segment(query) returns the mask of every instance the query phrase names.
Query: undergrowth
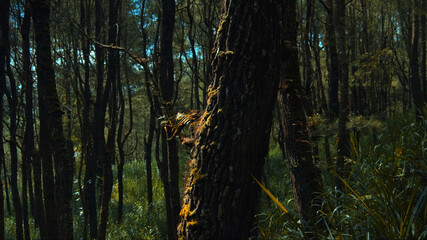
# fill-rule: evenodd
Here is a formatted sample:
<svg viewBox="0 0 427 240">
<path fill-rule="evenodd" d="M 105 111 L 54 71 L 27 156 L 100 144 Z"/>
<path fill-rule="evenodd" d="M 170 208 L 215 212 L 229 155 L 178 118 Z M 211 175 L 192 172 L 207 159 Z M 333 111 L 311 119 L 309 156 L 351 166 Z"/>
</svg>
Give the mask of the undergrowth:
<svg viewBox="0 0 427 240">
<path fill-rule="evenodd" d="M 322 176 L 324 181 L 324 206 L 322 211 L 324 232 L 318 235 L 318 239 L 427 239 L 427 233 L 427 140 L 427 130 L 424 126 L 412 122 L 413 116 L 397 115 L 381 124 L 373 126 L 356 123 L 354 128 L 350 129 L 350 137 L 352 157 L 347 160 L 348 177 L 344 179 L 337 177 L 332 167 L 328 168 L 325 157 L 321 155 Z M 267 186 L 290 211 L 289 215 L 280 211 L 278 207 L 271 204 L 272 200 L 262 197 L 261 213 L 257 215 L 258 225 L 258 238 L 263 239 L 302 239 L 303 235 L 300 229 L 300 223 L 293 200 L 288 172 L 282 157 L 274 152 L 279 151 L 277 147 L 270 151 L 270 157 L 267 161 L 265 171 L 268 178 L 265 182 Z M 345 187 L 341 192 L 334 188 L 337 180 L 343 182 Z M 278 166 L 283 165 L 282 169 L 269 167 L 273 165 Z M 333 140 L 330 147 L 333 151 Z M 270 206 L 264 202 L 270 201 Z"/>
</svg>

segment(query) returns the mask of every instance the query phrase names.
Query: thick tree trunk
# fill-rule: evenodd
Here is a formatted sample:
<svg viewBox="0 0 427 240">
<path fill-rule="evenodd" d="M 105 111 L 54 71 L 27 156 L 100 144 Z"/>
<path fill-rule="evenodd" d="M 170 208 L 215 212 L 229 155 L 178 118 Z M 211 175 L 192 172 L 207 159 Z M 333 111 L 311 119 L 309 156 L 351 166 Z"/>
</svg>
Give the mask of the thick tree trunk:
<svg viewBox="0 0 427 240">
<path fill-rule="evenodd" d="M 279 79 L 277 64 L 279 23 L 278 11 L 281 6 L 270 1 L 261 1 L 223 1 L 222 17 L 219 25 L 213 63 L 213 80 L 209 88 L 207 105 L 196 132 L 196 140 L 193 158 L 191 162 L 191 172 L 186 185 L 184 201 L 180 214 L 180 223 L 178 227 L 179 237 L 185 239 L 249 239 L 258 200 L 259 188 L 253 180 L 251 175 L 259 179 L 262 173 L 265 157 L 268 151 L 272 115 Z"/>
<path fill-rule="evenodd" d="M 46 126 L 39 132 L 47 131 L 47 146 L 51 146 L 55 169 L 55 187 L 54 196 L 56 203 L 56 211 L 51 214 L 57 215 L 58 239 L 73 239 L 73 222 L 71 205 L 72 195 L 73 173 L 73 161 L 67 149 L 67 142 L 64 136 L 62 121 L 62 113 L 56 88 L 55 75 L 53 68 L 53 61 L 51 55 L 50 33 L 49 26 L 49 16 L 50 12 L 48 2 L 44 0 L 32 0 L 31 2 L 34 25 L 36 36 L 37 69 L 40 105 L 44 105 Z M 52 206 L 46 204 L 46 210 Z"/>
<path fill-rule="evenodd" d="M 286 5 L 283 20 L 284 25 L 283 30 L 284 34 L 283 38 L 284 46 L 281 64 L 282 63 L 280 88 L 278 97 L 280 113 L 279 119 L 285 140 L 287 151 L 290 161 L 290 172 L 297 209 L 303 223 L 307 237 L 314 237 L 315 226 L 318 221 L 317 212 L 321 208 L 322 202 L 319 196 L 323 191 L 322 186 L 322 180 L 319 169 L 315 167 L 307 125 L 306 110 L 303 106 L 305 94 L 301 81 L 298 63 L 297 34 L 296 9 L 296 0 L 289 0 Z"/>
</svg>

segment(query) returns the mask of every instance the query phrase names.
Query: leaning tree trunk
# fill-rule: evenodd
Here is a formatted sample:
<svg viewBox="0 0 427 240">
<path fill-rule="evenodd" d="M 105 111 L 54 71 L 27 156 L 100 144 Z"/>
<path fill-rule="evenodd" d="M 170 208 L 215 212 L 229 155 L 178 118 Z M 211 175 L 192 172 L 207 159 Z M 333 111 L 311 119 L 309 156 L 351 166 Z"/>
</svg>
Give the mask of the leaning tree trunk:
<svg viewBox="0 0 427 240">
<path fill-rule="evenodd" d="M 67 142 L 64 134 L 62 120 L 62 112 L 56 88 L 55 75 L 51 53 L 51 48 L 49 24 L 49 17 L 50 11 L 48 1 L 44 0 L 32 0 L 31 3 L 35 32 L 37 63 L 37 70 L 39 93 L 39 98 L 46 111 L 44 120 L 47 121 L 47 129 L 41 129 L 41 131 L 47 131 L 48 135 L 47 138 L 51 147 L 55 170 L 55 188 L 54 195 L 56 206 L 56 212 L 54 213 L 57 217 L 58 239 L 73 239 L 73 220 L 71 204 L 72 196 L 73 174 L 73 161 L 67 149 Z M 51 205 L 46 205 L 46 209 L 50 209 Z"/>
<path fill-rule="evenodd" d="M 248 239 L 251 230 L 256 209 L 259 190 L 251 176 L 261 178 L 264 163 L 268 150 L 273 108 L 276 98 L 279 77 L 277 65 L 279 24 L 278 5 L 266 0 L 252 1 L 235 0 L 223 2 L 222 16 L 217 33 L 216 47 L 213 52 L 213 77 L 208 94 L 207 106 L 198 126 L 193 157 L 191 161 L 191 172 L 186 185 L 184 201 L 180 214 L 180 223 L 178 227 L 179 237 L 185 239 Z"/>
<path fill-rule="evenodd" d="M 284 24 L 283 33 L 284 50 L 282 55 L 281 77 L 280 88 L 278 98 L 280 108 L 280 123 L 282 126 L 287 151 L 290 161 L 290 172 L 297 209 L 302 220 L 306 237 L 314 237 L 315 226 L 319 219 L 316 212 L 321 209 L 322 202 L 319 196 L 323 193 L 322 184 L 322 180 L 319 169 L 314 165 L 310 139 L 307 126 L 306 111 L 304 108 L 305 94 L 301 81 L 298 63 L 297 32 L 297 24 L 295 16 L 296 4 L 296 0 L 288 0 L 285 9 L 283 21 Z"/>
</svg>

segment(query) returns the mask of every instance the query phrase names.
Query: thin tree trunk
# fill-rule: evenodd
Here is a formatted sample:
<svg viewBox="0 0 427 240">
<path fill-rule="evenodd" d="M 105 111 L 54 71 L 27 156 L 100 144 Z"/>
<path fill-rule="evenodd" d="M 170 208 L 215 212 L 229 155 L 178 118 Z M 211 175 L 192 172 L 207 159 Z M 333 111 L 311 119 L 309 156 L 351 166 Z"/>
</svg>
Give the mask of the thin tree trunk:
<svg viewBox="0 0 427 240">
<path fill-rule="evenodd" d="M 6 90 L 6 72 L 5 72 L 7 48 L 7 43 L 9 36 L 9 12 L 10 0 L 0 1 L 0 136 L 4 136 L 3 129 L 3 99 L 4 94 Z M 5 233 L 5 221 L 4 205 L 3 184 L 0 177 L 0 239 L 4 239 Z M 5 166 L 5 154 L 3 140 L 2 138 L 0 141 L 0 165 Z M 7 193 L 6 170 L 4 167 L 5 184 Z"/>
<path fill-rule="evenodd" d="M 20 200 L 18 185 L 17 181 L 18 171 L 18 163 L 17 140 L 16 134 L 17 130 L 17 111 L 18 99 L 16 82 L 12 72 L 9 64 L 7 64 L 7 69 L 9 80 L 10 93 L 7 98 L 9 104 L 10 132 L 10 137 L 9 148 L 11 160 L 11 178 L 10 183 L 12 194 L 13 204 L 15 212 L 16 239 L 19 240 L 24 238 L 23 234 L 23 227 L 22 206 Z M 7 63 L 11 62 L 9 52 L 6 52 L 6 59 Z M 6 49 L 9 49 L 9 42 L 7 41 Z"/>
<path fill-rule="evenodd" d="M 412 0 L 411 26 L 411 44 L 409 57 L 411 73 L 410 84 L 411 90 L 411 94 L 415 109 L 417 123 L 423 121 L 423 103 L 421 87 L 419 73 L 420 68 L 419 67 L 418 55 L 419 45 L 419 17 L 417 0 Z"/>
<path fill-rule="evenodd" d="M 172 47 L 175 18 L 175 0 L 161 0 L 162 8 L 160 35 L 160 59 L 161 59 L 159 68 L 161 105 L 163 114 L 168 120 L 174 117 L 172 107 L 173 109 L 172 102 L 174 90 L 174 72 Z M 167 215 L 168 236 L 169 240 L 177 239 L 176 230 L 180 206 L 179 179 L 179 165 L 176 141 L 172 135 L 172 130 L 170 126 L 166 126 L 165 131 L 161 131 L 162 141 L 162 161 L 164 172 L 162 181 L 165 187 L 165 196 Z"/>
<path fill-rule="evenodd" d="M 335 5 L 334 10 L 335 16 L 334 20 L 337 37 L 337 45 L 339 65 L 340 87 L 339 117 L 338 122 L 338 136 L 337 134 L 338 157 L 336 165 L 336 172 L 340 177 L 344 178 L 346 177 L 345 168 L 345 158 L 350 156 L 349 139 L 347 131 L 346 124 L 348 120 L 349 110 L 348 102 L 349 104 L 348 95 L 348 61 L 346 53 L 347 52 L 346 43 L 346 35 L 345 10 L 346 6 L 345 4 L 345 0 L 335 0 Z M 337 178 L 337 185 L 339 190 L 343 190 L 343 183 Z"/>
<path fill-rule="evenodd" d="M 21 27 L 23 60 L 23 79 L 25 95 L 25 123 L 24 144 L 24 148 L 22 162 L 22 207 L 25 239 L 30 239 L 30 231 L 28 221 L 28 207 L 27 202 L 28 182 L 31 181 L 29 168 L 33 153 L 34 141 L 34 136 L 32 108 L 32 104 L 33 98 L 32 94 L 33 90 L 33 85 L 31 72 L 30 53 L 30 43 L 29 36 L 31 20 L 29 2 L 26 0 L 23 23 Z M 38 215 L 36 218 L 39 223 Z"/>
<path fill-rule="evenodd" d="M 307 126 L 306 109 L 300 106 L 304 100 L 304 89 L 301 81 L 298 63 L 297 34 L 296 9 L 296 0 L 289 0 L 286 5 L 283 19 L 284 27 L 283 25 L 284 33 L 283 40 L 286 44 L 283 50 L 280 88 L 278 98 L 280 113 L 279 119 L 282 126 L 284 136 L 288 155 L 290 160 L 290 172 L 297 209 L 305 229 L 305 235 L 309 238 L 314 236 L 315 227 L 319 219 L 317 213 L 321 208 L 322 202 L 319 195 L 323 192 L 320 170 L 314 164 L 313 154 L 312 150 Z"/>
<path fill-rule="evenodd" d="M 328 90 L 329 100 L 329 109 L 330 107 L 329 114 L 331 119 L 338 117 L 339 107 L 338 93 L 339 79 L 339 74 L 337 46 L 335 29 L 334 22 L 333 0 L 328 0 L 328 6 L 325 6 L 327 11 L 326 34 L 326 44 L 325 44 L 327 55 L 329 62 L 327 63 L 328 69 L 329 86 Z"/>
<path fill-rule="evenodd" d="M 147 193 L 147 200 L 149 208 L 152 204 L 153 198 L 152 173 L 152 165 L 151 167 L 152 159 L 152 146 L 155 128 L 156 128 L 155 124 L 155 110 L 153 101 L 153 97 L 151 93 L 151 88 L 149 84 L 150 80 L 149 78 L 149 74 L 147 69 L 145 69 L 144 74 L 146 86 L 147 95 L 147 99 L 149 103 L 150 107 L 150 112 L 149 129 L 148 138 L 146 139 L 144 138 L 145 155 L 144 158 L 146 162 L 146 171 Z M 143 0 L 141 10 L 141 19 L 140 19 L 143 37 L 143 58 L 147 59 L 147 43 L 148 37 L 147 32 L 144 27 L 145 19 L 144 14 L 145 12 L 146 0 Z"/>
<path fill-rule="evenodd" d="M 421 6 L 422 12 L 420 20 L 421 28 L 421 54 L 422 52 L 421 61 L 421 78 L 422 86 L 423 100 L 425 104 L 427 101 L 427 71 L 426 66 L 427 68 L 427 61 L 426 63 L 427 57 L 427 48 L 426 33 L 427 23 L 426 25 L 427 4 L 427 0 L 420 0 L 422 1 Z"/>
<path fill-rule="evenodd" d="M 31 2 L 34 25 L 36 37 L 37 71 L 40 103 L 44 109 L 46 125 L 40 132 L 47 131 L 46 139 L 47 141 L 46 146 L 50 146 L 52 151 L 46 160 L 52 159 L 53 155 L 55 170 L 55 182 L 54 201 L 56 205 L 55 211 L 50 213 L 55 214 L 57 223 L 58 239 L 73 239 L 73 221 L 71 205 L 72 195 L 73 173 L 73 161 L 68 152 L 66 139 L 64 136 L 62 121 L 62 112 L 56 88 L 55 75 L 53 68 L 53 61 L 51 55 L 50 33 L 49 26 L 49 18 L 50 10 L 47 1 L 43 0 L 33 0 Z M 50 209 L 52 206 L 45 204 L 46 209 Z M 56 230 L 52 234 L 56 235 Z"/>
<path fill-rule="evenodd" d="M 109 205 L 111 197 L 113 181 L 112 170 L 112 164 L 114 163 L 115 155 L 115 144 L 117 121 L 117 84 L 120 71 L 119 52 L 113 49 L 109 49 L 107 65 L 108 68 L 106 86 L 103 96 L 103 105 L 105 108 L 108 101 L 109 109 L 109 122 L 105 152 L 102 152 L 103 156 L 103 180 L 101 204 L 99 225 L 98 232 L 98 239 L 102 240 L 106 239 L 106 233 L 109 215 Z M 116 29 L 119 25 L 118 17 L 121 7 L 121 0 L 109 0 L 109 22 L 108 41 L 118 46 L 118 40 L 120 37 L 120 29 Z"/>
</svg>

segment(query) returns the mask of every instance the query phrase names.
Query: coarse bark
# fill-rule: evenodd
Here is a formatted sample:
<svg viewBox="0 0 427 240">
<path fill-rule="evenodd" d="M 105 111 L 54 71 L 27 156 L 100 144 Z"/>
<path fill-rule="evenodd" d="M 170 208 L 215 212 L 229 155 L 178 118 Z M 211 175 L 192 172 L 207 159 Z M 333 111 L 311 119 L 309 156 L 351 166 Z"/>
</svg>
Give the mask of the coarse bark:
<svg viewBox="0 0 427 240">
<path fill-rule="evenodd" d="M 273 109 L 276 98 L 279 77 L 277 65 L 279 22 L 278 12 L 281 6 L 270 1 L 241 1 L 223 1 L 222 16 L 217 33 L 216 47 L 213 52 L 213 78 L 208 93 L 207 106 L 198 126 L 193 157 L 190 163 L 191 171 L 186 186 L 178 231 L 180 239 L 249 239 L 260 190 L 250 175 L 260 179 L 268 149 Z"/>
<path fill-rule="evenodd" d="M 67 149 L 67 142 L 64 134 L 62 120 L 62 112 L 56 88 L 55 75 L 53 68 L 53 62 L 51 54 L 51 48 L 49 22 L 50 9 L 47 0 L 31 0 L 32 13 L 36 37 L 37 72 L 40 104 L 44 109 L 44 120 L 46 123 L 40 132 L 47 131 L 46 140 L 46 146 L 50 147 L 51 152 L 46 155 L 45 161 L 49 161 L 53 158 L 55 169 L 55 183 L 54 200 L 56 208 L 54 212 L 49 212 L 53 215 L 46 216 L 49 218 L 55 215 L 58 233 L 53 232 L 57 239 L 73 239 L 73 221 L 71 205 L 72 195 L 73 173 L 73 161 Z M 50 209 L 51 205 L 45 204 L 46 209 Z"/>
<path fill-rule="evenodd" d="M 314 165 L 313 154 L 307 124 L 307 111 L 304 107 L 305 92 L 301 81 L 298 63 L 297 32 L 296 11 L 296 0 L 288 0 L 284 6 L 283 27 L 283 52 L 281 62 L 281 78 L 278 99 L 280 113 L 279 117 L 289 159 L 290 159 L 290 173 L 296 205 L 304 227 L 306 237 L 309 238 L 313 237 L 316 230 L 316 225 L 319 219 L 318 212 L 321 209 L 322 201 L 319 196 L 323 193 L 322 180 L 319 169 Z"/>
</svg>

